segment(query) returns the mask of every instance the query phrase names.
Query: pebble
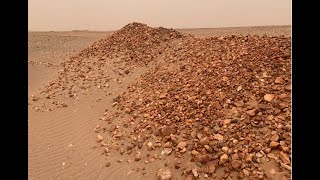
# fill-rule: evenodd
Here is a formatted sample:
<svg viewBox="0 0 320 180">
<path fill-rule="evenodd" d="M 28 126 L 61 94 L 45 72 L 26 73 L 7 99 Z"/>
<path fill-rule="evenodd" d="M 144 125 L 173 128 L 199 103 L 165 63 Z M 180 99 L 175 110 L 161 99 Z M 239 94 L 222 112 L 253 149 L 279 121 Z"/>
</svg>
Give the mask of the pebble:
<svg viewBox="0 0 320 180">
<path fill-rule="evenodd" d="M 219 134 L 216 134 L 212 137 L 215 139 L 219 141 L 223 141 L 224 137 L 223 136 Z"/>
<path fill-rule="evenodd" d="M 99 134 L 97 134 L 97 139 L 95 140 L 99 143 L 105 139 Z"/>
<path fill-rule="evenodd" d="M 271 102 L 275 97 L 275 95 L 273 94 L 267 94 L 264 96 L 264 100 L 268 102 Z"/>
<path fill-rule="evenodd" d="M 283 163 L 287 165 L 290 164 L 291 161 L 290 160 L 288 154 L 284 153 L 285 152 L 280 152 L 279 156 Z"/>
<path fill-rule="evenodd" d="M 229 149 L 228 147 L 222 147 L 222 151 L 225 153 L 227 153 Z"/>
<path fill-rule="evenodd" d="M 170 180 L 172 177 L 172 172 L 167 168 L 161 168 L 163 169 L 159 169 L 157 173 L 157 177 L 158 176 L 160 180 Z"/>
<path fill-rule="evenodd" d="M 220 159 L 219 164 L 223 164 L 222 165 L 226 163 L 228 160 L 228 155 L 226 154 L 224 154 L 220 156 Z"/>
<path fill-rule="evenodd" d="M 182 149 L 186 147 L 187 143 L 183 141 L 181 142 L 177 145 L 178 150 L 179 149 Z"/>
<path fill-rule="evenodd" d="M 272 141 L 271 143 L 270 141 L 269 147 L 272 149 L 278 148 L 280 144 L 280 143 Z"/>
<path fill-rule="evenodd" d="M 268 172 L 272 175 L 275 175 L 276 173 L 275 169 L 272 169 Z"/>
</svg>

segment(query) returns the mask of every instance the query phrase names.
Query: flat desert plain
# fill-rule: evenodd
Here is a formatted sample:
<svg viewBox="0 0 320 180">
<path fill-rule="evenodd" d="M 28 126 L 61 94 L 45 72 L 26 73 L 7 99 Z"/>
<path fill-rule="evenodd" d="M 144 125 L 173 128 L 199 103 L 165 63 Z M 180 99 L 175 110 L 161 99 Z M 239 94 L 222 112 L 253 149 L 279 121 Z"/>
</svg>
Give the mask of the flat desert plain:
<svg viewBox="0 0 320 180">
<path fill-rule="evenodd" d="M 130 23 L 118 31 L 110 32 L 77 31 L 61 32 L 28 32 L 28 179 L 282 179 L 291 179 L 291 26 L 240 27 L 229 28 L 179 29 L 154 28 L 138 23 Z"/>
</svg>

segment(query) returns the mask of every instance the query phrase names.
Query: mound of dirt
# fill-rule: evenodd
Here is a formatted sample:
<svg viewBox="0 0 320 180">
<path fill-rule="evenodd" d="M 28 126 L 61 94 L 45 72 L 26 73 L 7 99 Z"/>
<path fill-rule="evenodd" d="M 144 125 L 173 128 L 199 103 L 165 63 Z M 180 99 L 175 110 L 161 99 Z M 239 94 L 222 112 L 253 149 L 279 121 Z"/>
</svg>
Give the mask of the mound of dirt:
<svg viewBox="0 0 320 180">
<path fill-rule="evenodd" d="M 187 178 L 211 177 L 220 179 L 233 177 L 239 179 L 248 177 L 256 179 L 272 178 L 275 173 L 289 175 L 291 168 L 291 37 L 251 36 L 253 35 L 200 38 L 183 35 L 175 30 L 163 28 L 153 28 L 141 23 L 130 23 L 107 38 L 100 40 L 63 63 L 58 77 L 44 88 L 40 94 L 32 97 L 32 101 L 37 104 L 37 110 L 59 108 L 64 108 L 79 100 L 80 95 L 96 91 L 109 95 L 108 86 L 118 87 L 125 79 L 129 79 L 126 92 L 113 92 L 120 89 L 115 88 L 112 93 L 120 93 L 106 106 L 111 107 L 102 115 L 95 131 L 102 153 L 108 158 L 117 153 L 128 158 L 127 163 L 149 164 L 167 160 L 175 165 L 165 165 L 158 175 L 163 179 L 175 177 L 178 172 Z M 274 162 L 279 165 L 270 172 L 263 168 L 266 162 Z M 218 177 L 218 169 L 224 169 L 224 174 Z M 130 73 L 136 72 L 134 79 Z"/>
<path fill-rule="evenodd" d="M 117 134 L 127 132 L 126 136 L 130 137 L 124 145 L 130 144 L 139 150 L 146 146 L 149 152 L 159 148 L 163 155 L 169 154 L 177 158 L 186 159 L 199 164 L 200 170 L 196 173 L 214 174 L 216 169 L 220 167 L 226 167 L 226 177 L 230 175 L 230 171 L 236 171 L 238 178 L 251 177 L 261 179 L 271 176 L 261 168 L 261 164 L 274 159 L 284 171 L 290 170 L 291 142 L 291 38 L 285 37 L 249 36 L 228 36 L 226 37 L 214 37 L 201 39 L 192 37 L 182 39 L 173 51 L 166 53 L 165 64 L 149 71 L 138 81 L 130 86 L 127 92 L 116 100 L 118 112 L 106 118 L 112 121 L 120 114 L 130 114 L 123 124 L 122 130 L 116 129 L 111 130 L 109 137 L 115 141 L 119 140 Z M 187 168 L 182 173 L 186 175 L 192 175 L 192 170 Z"/>
</svg>

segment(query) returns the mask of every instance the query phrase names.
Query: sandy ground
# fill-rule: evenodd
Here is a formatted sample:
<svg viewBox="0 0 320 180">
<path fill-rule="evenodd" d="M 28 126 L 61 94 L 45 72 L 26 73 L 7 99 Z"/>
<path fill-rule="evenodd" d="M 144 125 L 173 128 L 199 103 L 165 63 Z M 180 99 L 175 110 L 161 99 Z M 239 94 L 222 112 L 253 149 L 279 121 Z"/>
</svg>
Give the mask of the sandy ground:
<svg viewBox="0 0 320 180">
<path fill-rule="evenodd" d="M 92 90 L 85 93 L 80 96 L 78 101 L 70 101 L 66 99 L 67 104 L 73 104 L 66 108 L 56 109 L 53 111 L 35 111 L 33 104 L 29 104 L 28 113 L 28 166 L 29 179 L 156 179 L 154 171 L 161 167 L 159 163 L 155 163 L 146 165 L 141 161 L 135 164 L 127 163 L 124 157 L 123 162 L 117 161 L 123 157 L 115 155 L 109 159 L 101 158 L 102 152 L 95 142 L 97 137 L 94 132 L 94 128 L 100 121 L 99 119 L 104 112 L 111 111 L 112 103 L 112 99 L 122 92 L 124 92 L 129 84 L 145 72 L 153 65 L 151 64 L 143 68 L 137 68 L 131 71 L 129 75 L 124 78 L 114 73 L 121 66 L 116 64 L 111 64 L 110 69 L 106 72 L 111 79 L 116 78 L 123 78 L 123 84 L 111 84 L 110 95 L 106 96 L 104 92 Z M 94 42 L 102 38 L 109 36 L 112 32 L 97 32 L 81 31 L 79 32 L 30 32 L 28 35 L 29 54 L 28 79 L 28 93 L 29 99 L 41 91 L 48 82 L 56 77 L 61 68 L 59 64 L 72 55 L 89 46 Z M 189 33 L 199 36 L 242 35 L 251 34 L 264 35 L 264 34 L 273 36 L 280 35 L 291 36 L 291 26 L 273 26 L 271 27 L 252 27 L 230 28 L 204 29 L 190 29 L 178 30 L 184 33 Z M 270 169 L 273 163 L 265 164 L 266 169 Z M 163 159 L 163 163 L 170 161 L 170 159 Z M 110 166 L 106 167 L 106 162 L 110 162 Z M 179 177 L 179 174 L 174 174 L 174 177 Z M 281 180 L 281 173 L 277 174 Z"/>
</svg>

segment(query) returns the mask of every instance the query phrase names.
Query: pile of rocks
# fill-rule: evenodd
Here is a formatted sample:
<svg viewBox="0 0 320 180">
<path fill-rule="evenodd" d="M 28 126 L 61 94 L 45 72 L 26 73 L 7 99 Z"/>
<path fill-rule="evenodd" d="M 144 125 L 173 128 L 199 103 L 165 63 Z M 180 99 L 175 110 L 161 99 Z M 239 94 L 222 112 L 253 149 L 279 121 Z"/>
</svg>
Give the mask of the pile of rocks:
<svg viewBox="0 0 320 180">
<path fill-rule="evenodd" d="M 165 56 L 166 66 L 160 66 L 146 73 L 143 78 L 130 86 L 127 92 L 117 99 L 118 109 L 132 116 L 127 121 L 131 128 L 130 136 L 134 147 L 140 148 L 144 145 L 150 145 L 151 137 L 156 137 L 153 148 L 160 148 L 164 154 L 173 154 L 179 158 L 191 155 L 190 161 L 200 163 L 202 168 L 197 173 L 213 174 L 219 166 L 226 167 L 226 178 L 233 171 L 238 171 L 238 178 L 242 178 L 247 176 L 262 179 L 269 175 L 260 167 L 263 162 L 274 160 L 284 170 L 291 170 L 291 60 L 290 56 L 291 50 L 291 38 L 286 37 L 232 36 L 225 37 L 213 37 L 201 39 L 193 37 L 183 38 L 176 48 Z M 186 175 L 194 173 L 191 169 L 183 171 Z"/>
<path fill-rule="evenodd" d="M 111 58 L 115 58 L 120 57 L 124 60 L 128 62 L 147 63 L 153 60 L 157 55 L 161 53 L 167 48 L 164 44 L 165 43 L 175 39 L 185 37 L 177 31 L 171 29 L 167 29 L 162 27 L 154 28 L 150 27 L 145 24 L 139 23 L 134 22 L 127 25 L 107 38 L 94 43 L 92 46 L 85 49 L 81 52 L 75 57 L 84 57 L 82 58 L 94 57 L 102 59 Z"/>
</svg>

